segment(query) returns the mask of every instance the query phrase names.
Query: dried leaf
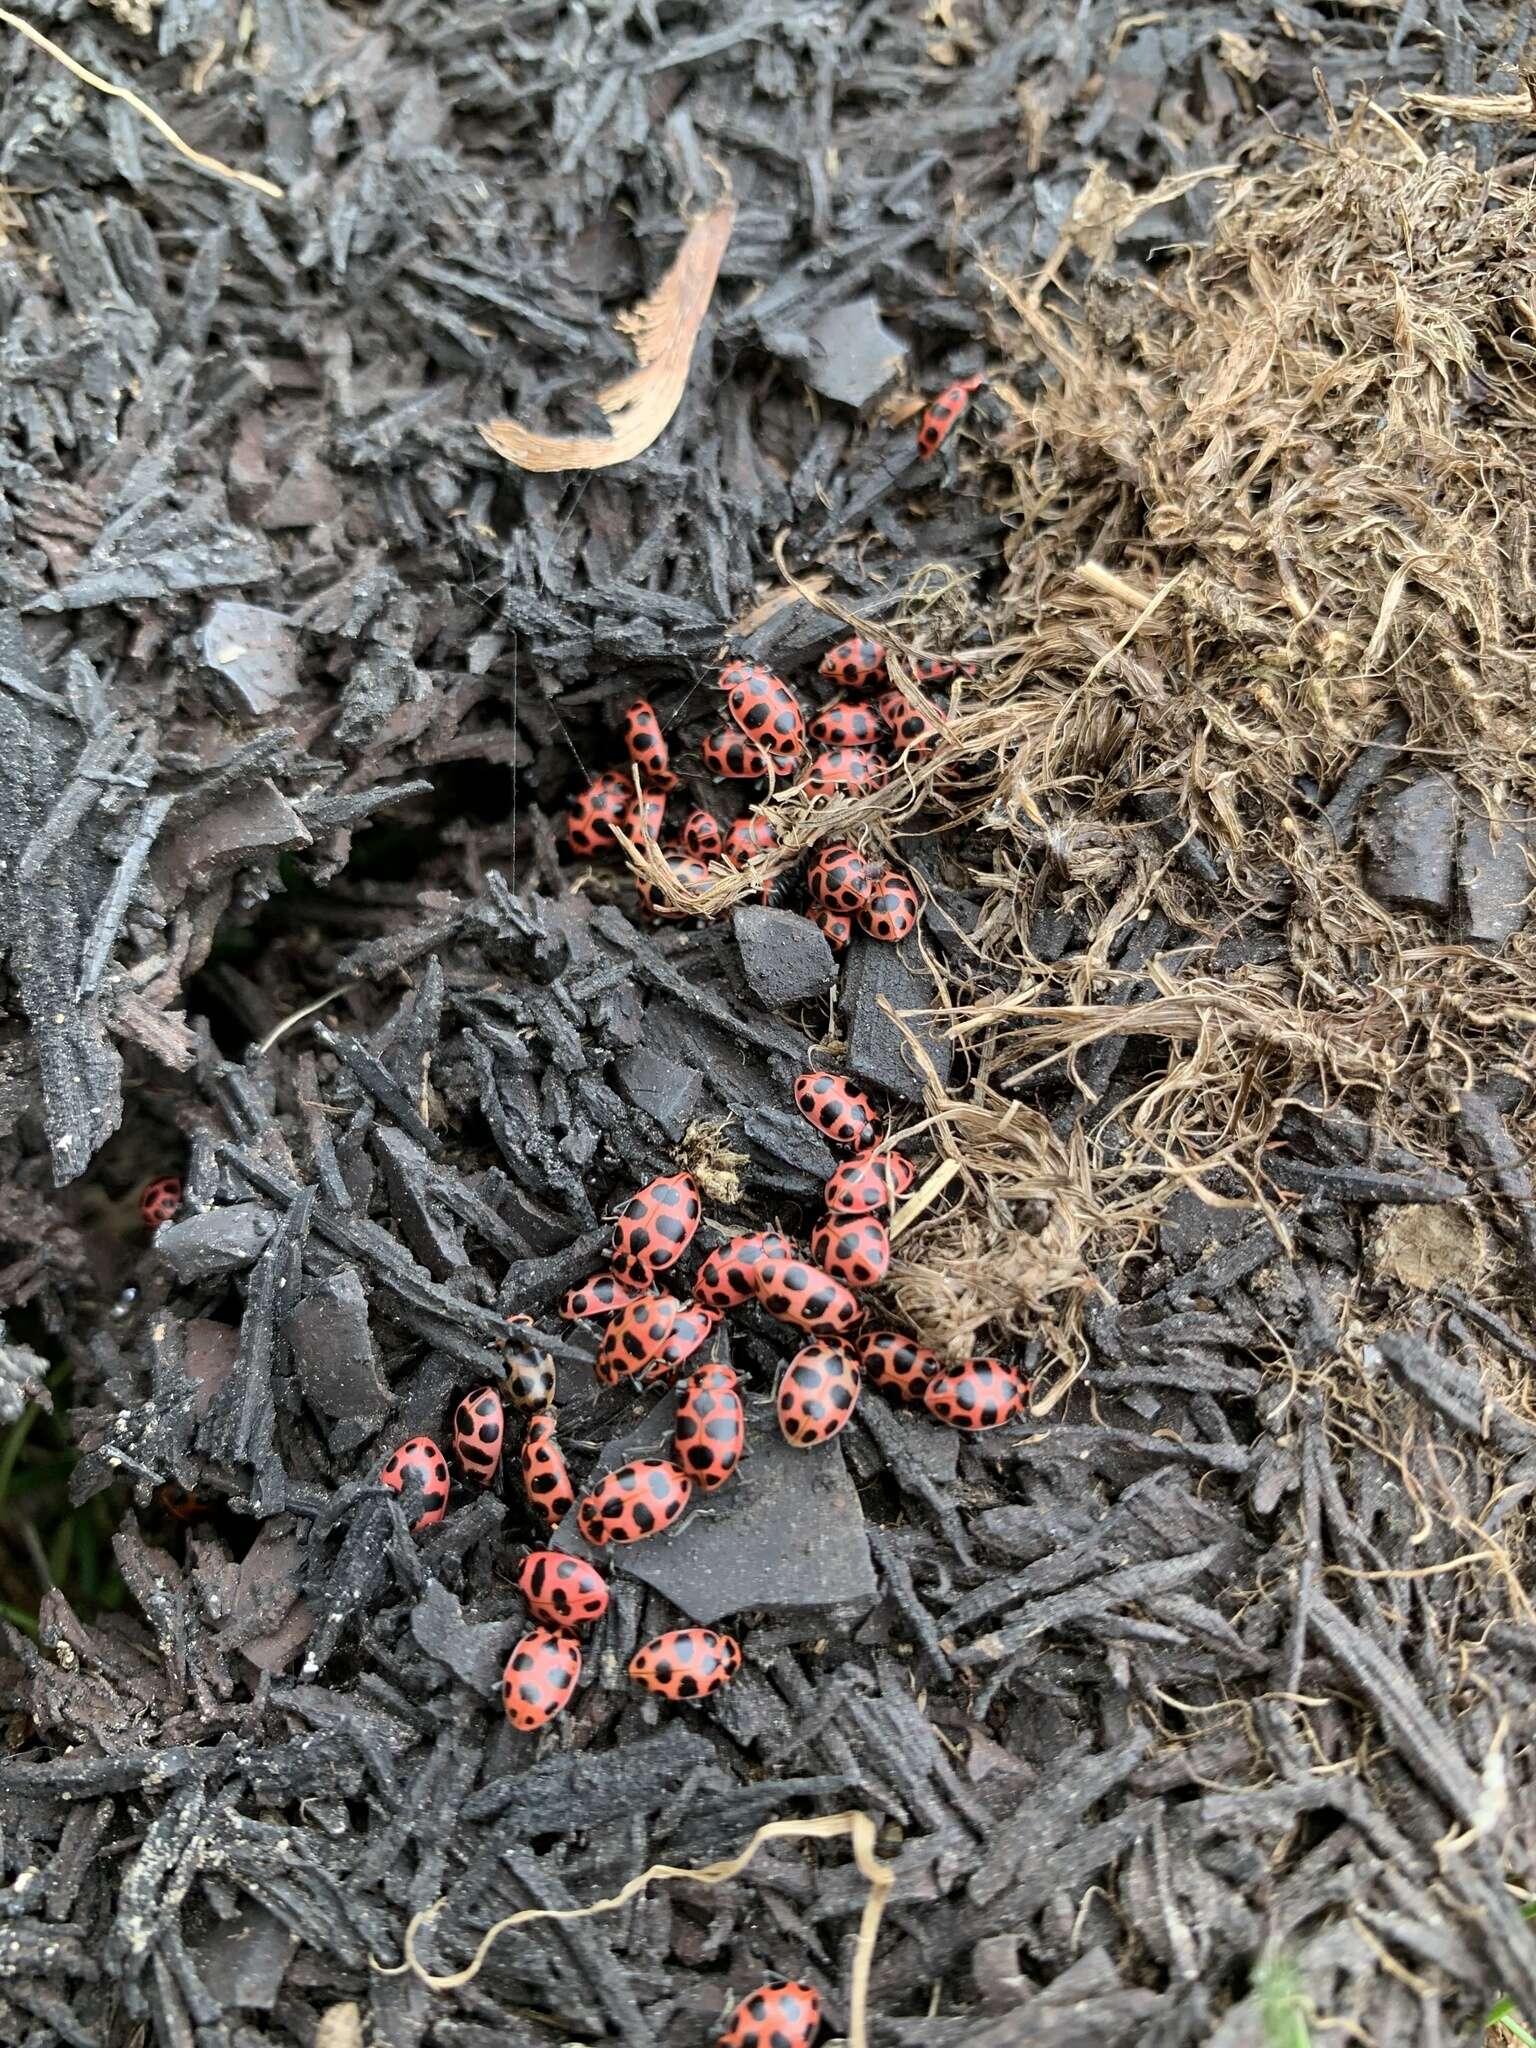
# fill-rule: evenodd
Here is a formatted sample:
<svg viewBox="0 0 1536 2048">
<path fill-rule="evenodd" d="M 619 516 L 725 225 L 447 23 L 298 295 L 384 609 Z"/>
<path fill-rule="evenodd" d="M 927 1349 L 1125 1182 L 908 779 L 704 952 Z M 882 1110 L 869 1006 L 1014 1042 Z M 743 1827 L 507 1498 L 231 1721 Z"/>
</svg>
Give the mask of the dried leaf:
<svg viewBox="0 0 1536 2048">
<path fill-rule="evenodd" d="M 495 451 L 522 469 L 539 472 L 610 467 L 636 457 L 655 441 L 673 417 L 682 396 L 699 327 L 707 310 L 736 215 L 735 203 L 727 199 L 691 227 L 669 272 L 653 294 L 614 323 L 632 339 L 641 368 L 597 394 L 597 403 L 615 424 L 611 436 L 553 436 L 530 431 L 509 418 L 481 424 L 478 432 Z"/>
</svg>

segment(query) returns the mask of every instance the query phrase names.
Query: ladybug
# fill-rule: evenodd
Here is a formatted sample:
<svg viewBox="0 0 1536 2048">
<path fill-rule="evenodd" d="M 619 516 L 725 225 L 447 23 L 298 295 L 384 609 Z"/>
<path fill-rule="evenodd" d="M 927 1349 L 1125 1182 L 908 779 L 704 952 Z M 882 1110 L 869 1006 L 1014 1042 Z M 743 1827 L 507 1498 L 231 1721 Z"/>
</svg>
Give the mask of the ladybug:
<svg viewBox="0 0 1536 2048">
<path fill-rule="evenodd" d="M 702 758 L 709 772 L 718 778 L 732 780 L 760 780 L 769 773 L 769 760 L 763 750 L 741 733 L 722 728 L 704 738 L 701 747 Z"/>
<path fill-rule="evenodd" d="M 553 1359 L 547 1354 L 535 1352 L 518 1343 L 507 1340 L 503 1350 L 503 1361 L 506 1371 L 500 1387 L 513 1406 L 527 1410 L 548 1408 L 555 1398 L 556 1374 Z"/>
<path fill-rule="evenodd" d="M 915 1179 L 915 1168 L 905 1156 L 897 1152 L 888 1151 L 878 1154 L 863 1154 L 839 1166 L 824 1185 L 824 1199 L 827 1209 L 837 1215 L 872 1215 L 888 1209 L 910 1189 Z"/>
<path fill-rule="evenodd" d="M 775 1401 L 781 1435 L 794 1447 L 811 1447 L 827 1441 L 842 1431 L 851 1418 L 860 1393 L 861 1375 L 857 1357 L 846 1345 L 814 1341 L 797 1352 L 781 1380 Z"/>
<path fill-rule="evenodd" d="M 923 1391 L 923 1400 L 930 1413 L 950 1427 L 973 1433 L 999 1427 L 1014 1419 L 1022 1410 L 1028 1393 L 1028 1383 L 998 1359 L 972 1359 L 931 1379 Z"/>
<path fill-rule="evenodd" d="M 703 1365 L 689 1376 L 678 1403 L 673 1436 L 675 1462 L 687 1473 L 695 1487 L 707 1492 L 723 1486 L 733 1475 L 744 1453 L 745 1417 L 736 1374 L 728 1365 Z"/>
<path fill-rule="evenodd" d="M 717 2038 L 716 2048 L 811 2048 L 821 2024 L 821 2000 L 814 1988 L 805 1983 L 791 1981 L 775 1984 L 766 1984 L 747 1994 L 733 2009 L 724 2031 Z"/>
<path fill-rule="evenodd" d="M 759 853 L 772 849 L 778 844 L 776 832 L 767 819 L 757 815 L 739 818 L 732 823 L 724 841 L 724 857 L 734 865 L 741 865 Z"/>
<path fill-rule="evenodd" d="M 598 1621 L 607 1609 L 610 1594 L 605 1579 L 588 1560 L 551 1550 L 536 1550 L 529 1553 L 518 1571 L 517 1588 L 534 1619 L 553 1628 L 568 1628 Z"/>
<path fill-rule="evenodd" d="M 705 1698 L 730 1682 L 741 1668 L 742 1654 L 736 1639 L 704 1626 L 666 1631 L 640 1647 L 629 1660 L 628 1674 L 635 1682 L 662 1698 L 679 1701 Z"/>
<path fill-rule="evenodd" d="M 879 1139 L 877 1114 L 867 1097 L 841 1076 L 819 1071 L 810 1071 L 797 1076 L 793 1087 L 794 1099 L 801 1114 L 829 1141 L 859 1152 L 870 1149 Z"/>
<path fill-rule="evenodd" d="M 726 663 L 719 676 L 719 686 L 725 693 L 775 686 L 784 687 L 783 679 L 765 666 L 739 659 Z"/>
<path fill-rule="evenodd" d="M 598 1482 L 581 1500 L 577 1517 L 580 1533 L 593 1546 L 633 1543 L 660 1533 L 676 1522 L 690 1503 L 693 1488 L 689 1477 L 670 1461 L 639 1458 L 616 1469 Z"/>
<path fill-rule="evenodd" d="M 829 909 L 821 903 L 812 903 L 805 914 L 821 931 L 834 952 L 844 951 L 851 942 L 853 931 L 853 920 L 843 913 Z"/>
<path fill-rule="evenodd" d="M 966 410 L 971 396 L 985 383 L 985 378 L 979 374 L 954 382 L 944 389 L 928 406 L 922 414 L 917 433 L 917 452 L 920 459 L 926 460 L 935 455 L 950 432 Z"/>
<path fill-rule="evenodd" d="M 877 1217 L 854 1217 L 834 1214 L 823 1219 L 816 1227 L 811 1238 L 811 1255 L 826 1273 L 856 1291 L 873 1286 L 886 1276 L 890 1258 L 890 1243 L 885 1224 Z"/>
<path fill-rule="evenodd" d="M 168 1481 L 156 1491 L 154 1498 L 160 1508 L 177 1520 L 185 1522 L 196 1520 L 210 1512 L 208 1505 L 193 1492 Z"/>
<path fill-rule="evenodd" d="M 701 861 L 707 861 L 721 857 L 724 845 L 724 834 L 720 821 L 706 808 L 696 807 L 685 817 L 681 830 L 680 838 L 683 851 L 690 856 Z"/>
<path fill-rule="evenodd" d="M 976 675 L 976 664 L 968 662 L 958 662 L 942 657 L 915 657 L 909 661 L 908 666 L 914 679 L 922 684 L 933 684 L 949 680 L 957 674 Z"/>
<path fill-rule="evenodd" d="M 859 850 L 843 840 L 821 844 L 813 854 L 806 870 L 807 888 L 816 902 L 831 910 L 850 915 L 862 907 L 872 892 L 877 878 L 875 869 Z"/>
<path fill-rule="evenodd" d="M 876 640 L 855 636 L 837 644 L 825 653 L 820 663 L 819 674 L 846 690 L 865 688 L 887 679 L 887 660 L 885 647 Z"/>
<path fill-rule="evenodd" d="M 709 1337 L 719 1321 L 719 1314 L 710 1307 L 686 1305 L 679 1309 L 670 1334 L 659 1357 L 641 1376 L 646 1383 L 670 1381 L 687 1361 Z"/>
<path fill-rule="evenodd" d="M 637 699 L 624 709 L 621 721 L 621 733 L 626 752 L 645 782 L 654 790 L 668 790 L 676 787 L 677 777 L 670 769 L 668 745 L 655 710 L 647 700 Z"/>
<path fill-rule="evenodd" d="M 791 1258 L 793 1246 L 776 1232 L 740 1234 L 707 1255 L 696 1273 L 693 1292 L 695 1301 L 717 1310 L 727 1310 L 748 1301 L 753 1295 L 753 1272 L 766 1258 Z"/>
<path fill-rule="evenodd" d="M 926 704 L 913 701 L 894 688 L 879 699 L 880 711 L 890 729 L 892 745 L 899 753 L 911 753 L 918 759 L 932 753 L 943 736 L 943 728 Z"/>
<path fill-rule="evenodd" d="M 176 1176 L 165 1176 L 148 1182 L 139 1194 L 138 1208 L 141 1221 L 147 1229 L 154 1230 L 173 1219 L 181 1203 L 183 1191 L 181 1179 Z"/>
<path fill-rule="evenodd" d="M 619 826 L 628 838 L 659 840 L 664 826 L 667 796 L 659 791 L 644 791 L 637 795 L 631 791 Z"/>
<path fill-rule="evenodd" d="M 611 1271 L 601 1271 L 592 1275 L 578 1287 L 569 1291 L 562 1301 L 561 1316 L 569 1320 L 596 1320 L 612 1315 L 635 1298 L 640 1290 Z"/>
<path fill-rule="evenodd" d="M 620 1211 L 614 1227 L 613 1268 L 620 1278 L 643 1286 L 679 1261 L 697 1229 L 701 1212 L 698 1186 L 692 1175 L 686 1172 L 657 1178 L 638 1190 Z"/>
<path fill-rule="evenodd" d="M 787 683 L 767 670 L 759 670 L 727 688 L 726 703 L 730 718 L 768 757 L 798 757 L 805 748 L 805 728 L 801 709 Z"/>
<path fill-rule="evenodd" d="M 851 1291 L 841 1282 L 812 1265 L 792 1258 L 766 1258 L 753 1270 L 754 1294 L 763 1307 L 777 1319 L 807 1331 L 827 1331 L 835 1335 L 851 1330 L 862 1318 L 863 1311 Z"/>
<path fill-rule="evenodd" d="M 811 737 L 828 747 L 871 747 L 879 744 L 886 734 L 885 719 L 873 705 L 848 700 L 839 700 L 817 712 L 809 723 Z"/>
<path fill-rule="evenodd" d="M 616 1386 L 658 1362 L 682 1310 L 682 1303 L 669 1293 L 649 1292 L 637 1296 L 609 1320 L 595 1362 L 595 1375 L 603 1385 Z"/>
<path fill-rule="evenodd" d="M 834 747 L 812 759 L 804 784 L 804 792 L 811 797 L 842 792 L 854 793 L 878 790 L 888 781 L 889 771 L 887 763 L 869 747 Z"/>
<path fill-rule="evenodd" d="M 935 1353 L 904 1334 L 890 1329 L 865 1333 L 859 1344 L 860 1363 L 866 1382 L 907 1401 L 922 1402 L 928 1385 L 946 1369 Z"/>
<path fill-rule="evenodd" d="M 605 848 L 616 844 L 613 827 L 622 820 L 632 792 L 623 775 L 614 770 L 597 775 L 567 809 L 566 834 L 571 851 L 579 857 L 592 857 Z"/>
<path fill-rule="evenodd" d="M 679 907 L 663 899 L 658 888 L 647 875 L 636 875 L 635 880 L 637 899 L 642 910 L 650 917 L 658 920 L 679 919 L 698 914 L 697 906 L 685 903 Z M 666 867 L 678 888 L 685 893 L 699 893 L 708 887 L 711 879 L 708 869 L 701 861 L 682 855 L 671 854 L 663 857 Z"/>
<path fill-rule="evenodd" d="M 418 1531 L 443 1521 L 449 1496 L 449 1470 L 440 1448 L 429 1436 L 418 1436 L 405 1441 L 387 1458 L 379 1474 L 380 1483 L 396 1493 L 404 1491 L 408 1476 L 420 1482 L 422 1511 L 411 1526 Z"/>
<path fill-rule="evenodd" d="M 495 1479 L 501 1460 L 505 1430 L 505 1415 L 495 1387 L 483 1384 L 465 1396 L 456 1406 L 453 1423 L 452 1445 L 456 1462 L 465 1478 L 486 1487 Z"/>
<path fill-rule="evenodd" d="M 856 922 L 870 937 L 888 943 L 897 943 L 909 936 L 917 926 L 919 911 L 918 898 L 910 880 L 897 870 L 887 868 L 880 875 L 868 900 L 856 913 Z"/>
<path fill-rule="evenodd" d="M 533 1732 L 549 1723 L 566 1707 L 580 1677 L 582 1665 L 580 1645 L 574 1636 L 560 1629 L 540 1628 L 530 1631 L 515 1644 L 504 1668 L 501 1684 L 502 1700 L 508 1720 L 522 1732 Z"/>
<path fill-rule="evenodd" d="M 557 1528 L 574 1505 L 575 1497 L 564 1455 L 558 1442 L 555 1416 L 547 1410 L 531 1416 L 520 1452 L 520 1470 L 525 1496 L 531 1509 L 543 1518 L 549 1528 Z"/>
</svg>

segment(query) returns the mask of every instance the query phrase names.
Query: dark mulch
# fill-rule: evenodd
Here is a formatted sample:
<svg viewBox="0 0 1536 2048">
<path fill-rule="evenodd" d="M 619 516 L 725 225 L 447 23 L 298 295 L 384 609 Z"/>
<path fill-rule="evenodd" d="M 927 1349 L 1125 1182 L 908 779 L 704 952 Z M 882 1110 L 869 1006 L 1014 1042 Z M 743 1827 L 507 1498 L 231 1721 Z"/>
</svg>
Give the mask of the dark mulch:
<svg viewBox="0 0 1536 2048">
<path fill-rule="evenodd" d="M 511 1576 L 533 1529 L 514 1494 L 468 1497 L 421 1539 L 371 1476 L 392 1441 L 443 1422 L 517 1312 L 560 1364 L 562 1429 L 580 1478 L 621 1442 L 658 1440 L 653 1406 L 601 1388 L 557 1298 L 602 1259 L 605 1210 L 682 1155 L 712 1174 L 707 1231 L 810 1220 L 831 1155 L 788 1109 L 788 1082 L 829 1027 L 826 1002 L 782 1002 L 748 927 L 646 932 L 617 874 L 570 893 L 552 823 L 588 768 L 612 759 L 614 704 L 639 688 L 689 732 L 718 649 L 789 558 L 877 616 L 923 563 L 993 577 L 1007 513 L 955 471 L 914 463 L 910 398 L 988 361 L 993 272 L 1025 276 L 1048 259 L 1090 164 L 1135 187 L 1324 125 L 1319 96 L 1487 81 L 1520 47 L 1505 8 L 1203 5 L 1131 17 L 1107 2 L 917 7 L 279 6 L 130 1 L 31 10 L 83 63 L 133 84 L 197 146 L 286 187 L 279 203 L 200 174 L 8 31 L 0 118 L 0 760 L 0 923 L 8 953 L 0 1036 L 0 1414 L 15 1424 L 3 1468 L 6 1762 L 0 1773 L 0 2027 L 21 2048 L 668 2043 L 711 2039 L 726 1999 L 774 1969 L 816 1980 L 841 2030 L 863 1884 L 841 1847 L 772 1843 L 726 1888 L 658 1887 L 617 1914 L 508 1932 L 460 1990 L 390 1974 L 410 1915 L 447 1900 L 420 1952 L 448 1971 L 500 1915 L 595 1900 L 650 1864 L 717 1861 L 773 1817 L 866 1811 L 896 1874 L 872 1983 L 873 2041 L 917 2045 L 1303 2042 L 1321 2018 L 1397 2043 L 1468 2039 L 1500 1993 L 1536 2011 L 1536 1956 L 1516 1891 L 1535 1811 L 1508 1685 L 1531 1682 L 1536 1636 L 1516 1580 L 1536 1429 L 1456 1355 L 1489 1344 L 1518 1372 L 1529 1344 L 1460 1288 L 1433 1334 L 1360 1345 L 1337 1317 L 1380 1215 L 1477 1200 L 1530 1260 L 1530 1187 L 1505 1131 L 1513 1080 L 1465 1097 L 1467 1180 L 1433 1172 L 1359 1123 L 1297 1103 L 1288 1128 L 1289 1251 L 1257 1208 L 1175 1204 L 1147 1258 L 1089 1318 L 1089 1372 L 1050 1416 L 974 1446 L 874 1400 L 824 1455 L 785 1453 L 763 1412 L 785 1336 L 750 1314 L 719 1335 L 750 1390 L 757 1454 L 738 1494 L 623 1563 L 574 1714 L 543 1740 L 509 1731 L 493 1686 L 522 1614 Z M 473 431 L 490 416 L 590 431 L 589 394 L 629 362 L 611 317 L 654 284 L 725 169 L 741 211 L 681 411 L 652 451 L 614 476 L 519 477 Z M 621 1674 L 632 1646 L 679 1615 L 731 1616 L 748 1652 L 742 1679 L 694 1712 L 643 1704 Z M 864 945 L 844 967 L 835 1018 L 857 1068 L 897 1102 L 920 1094 L 885 1025 L 895 957 Z M 1199 185 L 1123 238 L 1127 270 L 1202 232 L 1214 192 Z M 744 643 L 803 678 L 829 622 L 791 601 Z M 1453 1561 L 1479 1546 L 1511 1557 L 1506 1604 L 1469 1611 Z M 183 1215 L 150 1252 L 133 1204 L 143 1180 L 184 1173 Z M 1415 1475 L 1432 1466 L 1464 1517 L 1422 1514 Z M 1119 1039 L 1095 1049 L 1094 1096 L 1117 1086 Z M 167 1485 L 197 1493 L 201 1520 L 166 1513 Z M 1277 1325 L 1296 1371 L 1262 1372 Z M 981 892 L 953 889 L 954 945 Z M 1358 808 L 1385 750 L 1335 800 Z M 1055 883 L 1041 856 L 1041 947 Z"/>
</svg>

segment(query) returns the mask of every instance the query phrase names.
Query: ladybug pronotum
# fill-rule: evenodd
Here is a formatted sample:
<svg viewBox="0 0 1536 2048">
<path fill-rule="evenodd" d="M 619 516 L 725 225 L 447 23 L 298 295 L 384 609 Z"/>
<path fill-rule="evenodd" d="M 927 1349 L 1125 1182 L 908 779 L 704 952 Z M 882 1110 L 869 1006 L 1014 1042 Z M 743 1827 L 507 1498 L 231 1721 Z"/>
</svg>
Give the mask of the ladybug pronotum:
<svg viewBox="0 0 1536 2048">
<path fill-rule="evenodd" d="M 424 1435 L 408 1439 L 389 1455 L 379 1474 L 380 1483 L 398 1493 L 405 1491 L 408 1478 L 419 1482 L 422 1510 L 411 1526 L 416 1532 L 441 1522 L 446 1512 L 450 1487 L 450 1477 L 447 1462 L 435 1441 Z"/>
<path fill-rule="evenodd" d="M 504 1669 L 501 1686 L 504 1709 L 511 1725 L 524 1732 L 536 1731 L 558 1715 L 568 1703 L 581 1674 L 581 1650 L 576 1638 L 564 1630 L 542 1627 L 530 1631 L 515 1644 Z"/>
</svg>

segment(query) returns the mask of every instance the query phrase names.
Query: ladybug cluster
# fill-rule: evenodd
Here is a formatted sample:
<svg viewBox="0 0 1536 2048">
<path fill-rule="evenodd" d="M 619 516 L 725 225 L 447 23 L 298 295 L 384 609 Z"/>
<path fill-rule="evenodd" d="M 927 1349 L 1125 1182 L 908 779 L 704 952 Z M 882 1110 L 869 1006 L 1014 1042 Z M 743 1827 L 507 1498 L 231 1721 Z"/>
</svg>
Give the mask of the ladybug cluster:
<svg viewBox="0 0 1536 2048">
<path fill-rule="evenodd" d="M 912 661 L 910 686 L 893 684 L 883 643 L 857 635 L 828 650 L 819 674 L 840 693 L 807 717 L 792 687 L 769 668 L 742 660 L 729 662 L 718 677 L 728 723 L 703 739 L 699 754 L 708 773 L 719 781 L 793 783 L 808 797 L 879 789 L 889 777 L 892 760 L 932 754 L 942 734 L 941 711 L 923 692 L 960 672 L 960 665 L 935 657 Z M 599 773 L 569 806 L 565 833 L 572 853 L 586 858 L 618 845 L 618 834 L 657 841 L 674 882 L 686 893 L 703 892 L 713 878 L 710 862 L 734 869 L 778 843 L 772 823 L 757 813 L 728 824 L 701 803 L 669 821 L 669 800 L 680 782 L 657 712 L 646 700 L 635 700 L 622 713 L 621 730 L 630 768 Z M 917 926 L 918 902 L 912 883 L 900 870 L 867 857 L 850 843 L 839 841 L 818 846 L 804 871 L 805 912 L 839 951 L 849 943 L 856 925 L 874 939 L 897 944 Z M 636 881 L 641 908 L 654 918 L 689 914 L 664 903 L 650 877 Z M 777 901 L 781 885 L 770 882 L 764 896 Z"/>
<path fill-rule="evenodd" d="M 751 1301 L 805 1339 L 783 1370 L 774 1401 L 783 1440 L 802 1449 L 827 1443 L 848 1425 L 866 1382 L 967 1433 L 999 1427 L 1022 1412 L 1028 1384 L 1000 1360 L 979 1358 L 953 1369 L 899 1331 L 865 1329 L 862 1295 L 885 1277 L 891 1259 L 887 1215 L 914 1182 L 912 1162 L 883 1141 L 879 1113 L 866 1095 L 838 1074 L 813 1069 L 792 1085 L 796 1108 L 819 1133 L 849 1155 L 826 1181 L 824 1214 L 812 1231 L 808 1256 L 775 1230 L 741 1234 L 712 1249 L 696 1266 L 688 1299 L 670 1290 L 703 1220 L 699 1188 L 689 1172 L 660 1176 L 624 1202 L 615 1220 L 608 1266 L 572 1289 L 561 1305 L 566 1318 L 604 1324 L 594 1366 L 601 1384 L 678 1388 L 669 1454 L 633 1459 L 599 1477 L 578 1500 L 557 1437 L 554 1364 L 513 1335 L 505 1342 L 505 1378 L 466 1392 L 453 1413 L 451 1453 L 464 1483 L 489 1487 L 502 1468 L 509 1406 L 528 1415 L 518 1462 L 529 1511 L 553 1531 L 574 1506 L 579 1533 L 597 1551 L 644 1541 L 675 1525 L 696 1499 L 728 1486 L 747 1448 L 745 1406 L 733 1368 L 697 1357 L 726 1313 Z M 542 1728 L 570 1703 L 583 1669 L 579 1633 L 606 1612 L 609 1589 L 591 1561 L 539 1548 L 525 1558 L 517 1583 L 534 1625 L 511 1651 L 502 1679 L 503 1704 L 510 1723 L 524 1732 Z M 708 1627 L 666 1631 L 634 1652 L 627 1668 L 632 1681 L 666 1700 L 702 1700 L 729 1683 L 742 1667 L 736 1640 Z M 416 1531 L 442 1521 L 452 1486 L 449 1462 L 432 1438 L 419 1435 L 396 1447 L 379 1472 L 383 1485 L 413 1495 Z"/>
</svg>

